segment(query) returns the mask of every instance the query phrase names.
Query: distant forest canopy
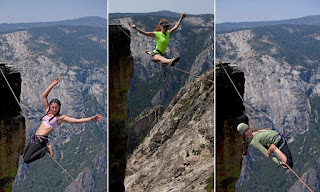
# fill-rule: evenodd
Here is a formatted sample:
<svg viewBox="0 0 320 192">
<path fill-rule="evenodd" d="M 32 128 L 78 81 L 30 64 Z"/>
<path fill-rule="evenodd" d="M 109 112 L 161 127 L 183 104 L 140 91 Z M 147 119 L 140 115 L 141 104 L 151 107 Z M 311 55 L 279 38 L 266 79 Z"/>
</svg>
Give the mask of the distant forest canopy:
<svg viewBox="0 0 320 192">
<path fill-rule="evenodd" d="M 30 29 L 27 31 L 32 35 L 27 44 L 32 51 L 42 55 L 45 55 L 50 58 L 56 61 L 61 59 L 61 63 L 62 62 L 69 66 L 94 67 L 99 67 L 101 68 L 106 67 L 107 63 L 106 51 L 106 32 L 104 28 L 97 27 L 77 26 L 55 26 L 51 27 L 47 27 Z M 49 50 L 52 49 L 53 55 Z"/>
<path fill-rule="evenodd" d="M 228 22 L 216 24 L 216 31 L 217 33 L 221 33 L 235 31 L 242 29 L 248 29 L 258 27 L 268 26 L 275 25 L 285 24 L 304 25 L 311 25 L 320 26 L 320 15 L 316 15 L 312 16 L 307 16 L 305 17 L 292 19 L 275 21 L 267 21 L 247 22 L 240 22 L 236 23 L 232 22 Z"/>
<path fill-rule="evenodd" d="M 0 33 L 5 32 L 10 32 L 20 30 L 24 30 L 34 28 L 46 27 L 62 25 L 84 26 L 95 27 L 101 27 L 106 29 L 107 27 L 107 20 L 104 18 L 93 16 L 87 16 L 89 17 L 85 17 L 77 19 L 68 20 L 51 22 L 43 22 L 23 23 L 0 23 Z"/>
</svg>

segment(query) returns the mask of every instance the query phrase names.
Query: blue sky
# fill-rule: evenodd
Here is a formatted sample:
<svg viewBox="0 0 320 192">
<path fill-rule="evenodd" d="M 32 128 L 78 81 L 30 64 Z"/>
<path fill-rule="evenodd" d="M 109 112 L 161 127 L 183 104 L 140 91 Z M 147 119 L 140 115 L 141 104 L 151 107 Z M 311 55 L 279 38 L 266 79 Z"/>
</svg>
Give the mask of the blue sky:
<svg viewBox="0 0 320 192">
<path fill-rule="evenodd" d="M 40 22 L 53 21 L 79 18 L 86 16 L 95 16 L 106 17 L 107 11 L 107 0 L 0 0 L 0 23 Z M 233 0 L 216 0 L 216 23 L 227 22 L 262 21 L 279 20 L 284 19 L 297 18 L 310 15 L 320 15 L 320 0 Z M 208 13 L 213 14 L 213 0 L 164 0 L 160 1 L 150 0 L 109 0 L 109 13 L 120 12 L 147 12 L 164 10 L 168 10 L 180 13 L 185 12 L 191 14 L 199 14 Z"/>
<path fill-rule="evenodd" d="M 0 0 L 0 23 L 40 22 L 53 21 L 72 19 L 78 18 L 86 16 L 98 16 L 106 18 L 107 12 L 107 0 Z"/>
<path fill-rule="evenodd" d="M 151 12 L 165 10 L 167 10 L 179 13 L 185 12 L 191 14 L 206 14 L 208 13 L 213 14 L 214 6 L 214 0 L 109 0 L 109 13 L 124 12 L 134 13 Z"/>
<path fill-rule="evenodd" d="M 216 23 L 229 22 L 259 21 L 267 21 L 297 18 L 312 15 L 320 15 L 320 0 L 216 0 Z"/>
</svg>

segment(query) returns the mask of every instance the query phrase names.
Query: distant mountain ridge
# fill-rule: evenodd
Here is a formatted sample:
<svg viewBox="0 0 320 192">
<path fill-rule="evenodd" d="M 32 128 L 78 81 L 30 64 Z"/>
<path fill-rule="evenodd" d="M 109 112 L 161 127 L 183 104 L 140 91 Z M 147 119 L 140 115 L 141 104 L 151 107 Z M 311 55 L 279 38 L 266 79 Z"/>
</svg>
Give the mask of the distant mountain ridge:
<svg viewBox="0 0 320 192">
<path fill-rule="evenodd" d="M 176 17 L 180 16 L 180 13 L 177 13 L 166 10 L 162 10 L 162 11 L 153 12 L 139 13 L 110 13 L 109 16 L 111 18 L 127 17 L 138 16 L 142 16 L 146 15 L 151 16 L 167 16 L 165 17 L 169 16 Z"/>
<path fill-rule="evenodd" d="M 233 22 L 229 22 L 216 24 L 216 30 L 217 32 L 230 31 L 243 29 L 247 29 L 257 27 L 268 26 L 273 25 L 286 24 L 305 25 L 315 25 L 320 26 L 320 15 L 312 15 L 314 16 L 309 16 L 298 18 L 284 20 L 274 21 L 268 21 L 248 22 L 238 22 L 240 23 Z"/>
<path fill-rule="evenodd" d="M 69 25 L 80 26 L 99 27 L 106 28 L 107 26 L 107 19 L 95 16 L 90 16 L 88 17 L 84 17 L 76 19 L 65 20 L 61 21 L 46 22 L 42 22 L 22 23 L 4 23 L 0 24 L 0 32 L 7 32 L 21 30 L 35 28 L 45 27 L 61 25 Z"/>
</svg>

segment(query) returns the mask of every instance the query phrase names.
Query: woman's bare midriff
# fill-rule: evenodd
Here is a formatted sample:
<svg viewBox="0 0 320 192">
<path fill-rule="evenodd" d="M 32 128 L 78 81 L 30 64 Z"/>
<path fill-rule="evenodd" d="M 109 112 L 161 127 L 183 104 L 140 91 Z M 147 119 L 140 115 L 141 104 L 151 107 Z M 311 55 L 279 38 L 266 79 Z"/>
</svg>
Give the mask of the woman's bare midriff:
<svg viewBox="0 0 320 192">
<path fill-rule="evenodd" d="M 42 123 L 36 133 L 36 135 L 40 135 L 47 136 L 53 131 L 53 129 L 49 127 L 50 126 L 43 124 L 45 123 Z"/>
</svg>

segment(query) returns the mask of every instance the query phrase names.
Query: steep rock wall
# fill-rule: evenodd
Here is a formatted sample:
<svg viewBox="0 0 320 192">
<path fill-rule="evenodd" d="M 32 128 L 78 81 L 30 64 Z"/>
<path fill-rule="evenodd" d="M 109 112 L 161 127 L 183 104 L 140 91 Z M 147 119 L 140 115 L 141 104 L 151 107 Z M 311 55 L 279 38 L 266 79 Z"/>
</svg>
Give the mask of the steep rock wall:
<svg viewBox="0 0 320 192">
<path fill-rule="evenodd" d="M 128 30 L 118 28 L 122 26 L 110 25 L 109 30 L 109 67 L 110 71 L 109 82 L 109 150 L 109 164 L 110 168 L 109 187 L 110 191 L 124 191 L 124 183 L 126 164 L 128 149 L 128 136 L 129 132 L 128 119 L 128 107 L 126 103 L 128 93 L 130 86 L 130 81 L 133 75 L 134 68 L 133 65 L 133 60 L 130 49 L 130 38 L 121 30 L 123 30 L 128 34 L 130 34 Z"/>
<path fill-rule="evenodd" d="M 12 187 L 12 183 L 14 182 L 18 169 L 19 160 L 24 148 L 25 144 L 25 121 L 24 117 L 20 114 L 21 110 L 9 88 L 4 78 L 1 73 L 0 78 L 0 99 L 1 103 L 0 112 L 0 191 L 11 191 Z M 0 66 L 0 70 L 3 70 L 4 74 L 12 88 L 19 101 L 20 101 L 21 85 L 21 80 L 20 73 L 17 72 L 4 66 Z"/>
<path fill-rule="evenodd" d="M 145 136 L 147 136 L 154 125 L 158 122 L 160 118 L 163 113 L 163 106 L 159 105 L 156 106 L 151 108 L 149 108 L 145 109 L 131 124 L 128 142 L 128 152 L 130 155 L 137 146 L 144 140 Z"/>
<path fill-rule="evenodd" d="M 244 113 L 245 108 L 242 101 L 236 91 L 234 87 L 222 67 L 224 67 L 227 72 L 234 83 L 240 94 L 243 98 L 244 90 L 244 82 L 245 84 L 244 74 L 235 66 L 230 66 L 224 63 L 223 66 L 219 65 L 216 68 L 216 92 L 217 90 L 216 99 L 216 138 L 217 136 L 216 142 L 217 156 L 216 160 L 217 172 L 217 184 L 216 182 L 217 191 L 235 191 L 235 186 L 239 177 L 241 172 L 242 155 L 242 137 L 236 130 L 237 125 L 242 122 L 248 122 L 248 120 Z"/>
</svg>

